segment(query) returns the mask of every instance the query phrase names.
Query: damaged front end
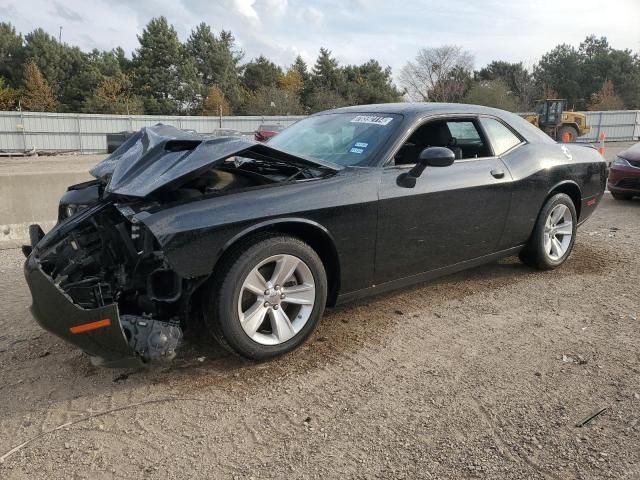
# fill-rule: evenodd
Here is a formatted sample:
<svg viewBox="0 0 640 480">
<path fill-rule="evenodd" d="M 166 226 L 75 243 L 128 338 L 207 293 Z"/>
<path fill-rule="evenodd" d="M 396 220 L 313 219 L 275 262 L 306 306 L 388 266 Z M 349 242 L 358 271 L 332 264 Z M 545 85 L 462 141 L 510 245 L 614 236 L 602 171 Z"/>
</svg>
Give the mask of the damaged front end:
<svg viewBox="0 0 640 480">
<path fill-rule="evenodd" d="M 151 362 L 166 362 L 174 358 L 176 348 L 182 336 L 183 322 L 188 314 L 189 300 L 197 282 L 188 282 L 179 277 L 168 265 L 151 232 L 133 218 L 128 219 L 114 203 L 106 201 L 90 207 L 59 224 L 35 245 L 25 264 L 25 275 L 33 297 L 32 313 L 42 327 L 76 345 L 91 356 L 94 363 L 103 366 L 121 367 L 134 366 Z"/>
<path fill-rule="evenodd" d="M 46 329 L 79 347 L 93 357 L 95 363 L 106 366 L 126 366 L 171 360 L 182 336 L 182 331 L 191 315 L 192 296 L 209 274 L 184 279 L 171 267 L 159 242 L 167 239 L 160 236 L 156 237 L 143 222 L 155 212 L 194 202 L 204 202 L 212 213 L 216 198 L 232 193 L 289 183 L 314 181 L 339 171 L 338 166 L 302 158 L 256 143 L 233 137 L 209 139 L 168 126 L 158 125 L 140 130 L 112 154 L 91 170 L 96 180 L 70 187 L 61 200 L 57 225 L 45 236 L 37 225 L 31 227 L 31 244 L 22 248 L 26 256 L 25 275 L 33 297 L 32 312 L 39 323 Z M 173 217 L 166 227 L 181 223 L 180 217 Z"/>
</svg>

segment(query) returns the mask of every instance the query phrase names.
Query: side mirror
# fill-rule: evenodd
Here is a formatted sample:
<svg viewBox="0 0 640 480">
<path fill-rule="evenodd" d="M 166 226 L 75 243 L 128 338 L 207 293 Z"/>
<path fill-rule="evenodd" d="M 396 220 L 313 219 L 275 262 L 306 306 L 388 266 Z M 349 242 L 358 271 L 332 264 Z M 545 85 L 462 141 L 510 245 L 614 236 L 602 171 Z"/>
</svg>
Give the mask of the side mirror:
<svg viewBox="0 0 640 480">
<path fill-rule="evenodd" d="M 411 188 L 415 187 L 416 179 L 421 176 L 424 170 L 427 166 L 436 167 L 444 167 L 452 165 L 455 160 L 455 154 L 449 148 L 443 147 L 427 147 L 420 153 L 417 164 L 409 171 L 402 173 L 397 180 L 397 185 L 407 188 Z"/>
</svg>

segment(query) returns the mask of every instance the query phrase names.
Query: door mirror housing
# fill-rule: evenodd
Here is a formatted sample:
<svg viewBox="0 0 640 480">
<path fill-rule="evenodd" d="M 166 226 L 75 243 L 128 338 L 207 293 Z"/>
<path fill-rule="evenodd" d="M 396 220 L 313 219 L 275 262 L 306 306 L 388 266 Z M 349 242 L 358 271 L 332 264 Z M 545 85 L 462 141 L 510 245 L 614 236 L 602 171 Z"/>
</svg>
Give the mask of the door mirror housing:
<svg viewBox="0 0 640 480">
<path fill-rule="evenodd" d="M 416 179 L 421 176 L 424 170 L 427 166 L 436 167 L 446 167 L 452 165 L 455 160 L 455 154 L 449 148 L 443 147 L 428 147 L 423 149 L 419 156 L 416 164 L 410 171 L 402 173 L 397 180 L 397 185 L 407 188 L 411 188 L 415 187 Z"/>
</svg>

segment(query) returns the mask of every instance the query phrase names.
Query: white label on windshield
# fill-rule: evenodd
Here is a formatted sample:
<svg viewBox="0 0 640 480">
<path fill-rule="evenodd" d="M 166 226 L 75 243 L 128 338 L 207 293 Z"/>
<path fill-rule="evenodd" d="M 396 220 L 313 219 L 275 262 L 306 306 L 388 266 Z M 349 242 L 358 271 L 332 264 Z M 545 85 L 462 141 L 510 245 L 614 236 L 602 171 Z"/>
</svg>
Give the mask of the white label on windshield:
<svg viewBox="0 0 640 480">
<path fill-rule="evenodd" d="M 358 115 L 351 120 L 351 123 L 360 123 L 375 124 L 385 126 L 389 124 L 393 119 L 393 117 L 384 117 L 373 115 Z"/>
</svg>

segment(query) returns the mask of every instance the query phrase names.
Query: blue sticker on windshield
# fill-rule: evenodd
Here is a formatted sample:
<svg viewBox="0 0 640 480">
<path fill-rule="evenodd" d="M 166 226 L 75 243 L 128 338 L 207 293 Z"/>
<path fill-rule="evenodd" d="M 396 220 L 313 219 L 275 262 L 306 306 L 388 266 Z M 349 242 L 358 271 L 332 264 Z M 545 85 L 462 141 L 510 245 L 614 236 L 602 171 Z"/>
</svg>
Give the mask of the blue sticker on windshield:
<svg viewBox="0 0 640 480">
<path fill-rule="evenodd" d="M 361 154 L 363 153 L 364 149 L 360 148 L 351 148 L 350 153 L 354 153 Z"/>
<path fill-rule="evenodd" d="M 354 147 L 361 148 L 366 148 L 368 145 L 368 143 L 358 142 L 356 143 L 355 143 Z"/>
</svg>

